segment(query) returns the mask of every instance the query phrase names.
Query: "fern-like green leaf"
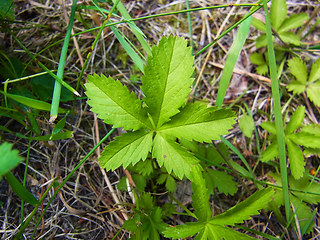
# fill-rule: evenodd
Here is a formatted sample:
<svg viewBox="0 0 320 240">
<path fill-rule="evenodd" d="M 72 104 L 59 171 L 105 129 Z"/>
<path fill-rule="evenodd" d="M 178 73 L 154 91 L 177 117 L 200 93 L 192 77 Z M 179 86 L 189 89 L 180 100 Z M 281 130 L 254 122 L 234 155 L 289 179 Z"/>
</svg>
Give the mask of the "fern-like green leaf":
<svg viewBox="0 0 320 240">
<path fill-rule="evenodd" d="M 193 168 L 191 174 L 191 181 L 192 179 L 191 185 L 193 193 L 192 196 L 194 212 L 197 217 L 199 222 L 205 222 L 210 219 L 211 215 L 211 211 L 209 203 L 209 195 L 208 191 L 206 187 L 205 179 L 203 178 L 202 173 L 199 169 L 200 168 Z"/>
<path fill-rule="evenodd" d="M 309 17 L 307 13 L 300 13 L 298 14 L 293 14 L 287 18 L 286 18 L 282 24 L 279 29 L 279 32 L 285 32 L 290 30 L 293 29 L 297 28 L 303 25 L 305 21 L 306 21 L 310 18 Z"/>
<path fill-rule="evenodd" d="M 88 104 L 93 108 L 90 110 L 98 114 L 99 118 L 103 119 L 107 124 L 112 124 L 115 128 L 122 127 L 126 130 L 132 129 L 135 130 L 142 128 L 151 128 L 151 124 L 147 116 L 146 111 L 142 107 L 141 101 L 136 97 L 134 93 L 129 93 L 128 89 L 124 86 L 118 81 L 116 81 L 110 77 L 108 78 L 103 75 L 99 76 L 95 74 L 92 76 L 88 76 L 88 83 L 85 85 L 87 89 L 86 94 L 90 100 L 89 99 Z"/>
<path fill-rule="evenodd" d="M 255 193 L 249 197 L 245 200 L 221 214 L 214 217 L 210 220 L 210 223 L 224 226 L 225 225 L 233 225 L 237 223 L 241 223 L 245 220 L 248 220 L 253 215 L 259 214 L 258 210 L 262 209 L 267 206 L 268 202 L 271 201 L 274 194 L 274 190 L 272 188 L 268 188 L 259 191 Z"/>
<path fill-rule="evenodd" d="M 301 45 L 301 42 L 299 36 L 298 36 L 293 32 L 281 32 L 283 33 L 279 33 L 279 35 L 281 39 L 282 40 L 287 43 L 289 43 L 297 46 Z"/>
<path fill-rule="evenodd" d="M 138 161 L 146 159 L 148 154 L 151 150 L 152 144 L 152 137 L 153 133 L 147 131 L 142 130 L 138 131 L 125 133 L 120 136 L 116 137 L 104 150 L 101 155 L 100 159 L 100 165 L 108 170 L 113 170 L 121 166 L 121 165 L 125 168 L 131 164 L 135 165 Z"/>
<path fill-rule="evenodd" d="M 2 175 L 3 176 L 15 167 L 21 162 L 23 161 L 23 159 L 19 154 L 18 150 L 12 150 L 12 144 L 10 144 L 6 142 L 5 142 L 0 145 L 0 167 L 1 165 L 0 172 L 0 180 L 2 179 Z"/>
<path fill-rule="evenodd" d="M 187 41 L 181 38 L 170 36 L 167 38 L 162 38 L 159 43 L 159 45 L 152 48 L 152 56 L 149 55 L 147 61 L 147 65 L 144 69 L 146 74 L 141 79 L 143 84 L 142 89 L 146 97 L 143 99 L 149 108 L 148 110 L 152 117 L 156 128 L 158 128 L 164 123 L 168 121 L 171 117 L 179 112 L 179 108 L 185 103 L 187 97 L 191 90 L 190 87 L 193 81 L 191 76 L 194 70 L 193 63 L 194 58 L 191 55 L 191 48 L 187 46 Z"/>
<path fill-rule="evenodd" d="M 290 140 L 287 140 L 286 143 L 288 152 L 288 156 L 290 160 L 290 169 L 292 174 L 295 179 L 298 179 L 302 177 L 304 172 L 304 167 L 305 163 L 303 154 L 299 146 L 295 144 Z"/>
<path fill-rule="evenodd" d="M 190 177 L 190 172 L 192 166 L 198 163 L 198 160 L 189 152 L 184 148 L 174 141 L 175 140 L 171 137 L 162 133 L 157 133 L 154 139 L 153 146 L 152 154 L 154 158 L 156 158 L 158 163 L 160 167 L 164 166 L 169 174 L 173 171 L 176 176 L 181 179 L 185 176 Z"/>
<path fill-rule="evenodd" d="M 279 152 L 278 145 L 275 139 L 265 150 L 262 154 L 260 159 L 262 162 L 266 162 L 272 160 L 276 157 L 279 156 Z"/>
<path fill-rule="evenodd" d="M 228 134 L 228 129 L 232 128 L 232 126 L 235 122 L 235 115 L 231 110 L 227 110 L 223 109 L 219 110 L 213 107 L 208 108 L 206 104 L 198 102 L 193 103 L 189 103 L 182 109 L 180 113 L 173 117 L 171 121 L 161 127 L 160 131 L 180 138 L 184 138 L 188 140 L 195 140 L 199 142 L 211 142 L 212 140 L 216 140 L 220 138 L 220 135 Z"/>
<path fill-rule="evenodd" d="M 306 88 L 305 84 L 304 84 L 299 81 L 294 81 L 290 82 L 287 86 L 288 90 L 293 92 L 295 94 L 299 94 L 303 93 L 306 89 Z"/>
<path fill-rule="evenodd" d="M 312 101 L 315 105 L 320 106 L 320 81 L 316 81 L 316 82 L 309 83 L 306 90 L 308 98 Z"/>
<path fill-rule="evenodd" d="M 313 82 L 319 79 L 320 79 L 320 58 L 314 63 L 313 64 L 310 72 L 309 81 L 309 82 Z"/>
<path fill-rule="evenodd" d="M 202 230 L 206 225 L 205 223 L 201 222 L 190 222 L 183 225 L 180 225 L 172 227 L 173 226 L 167 227 L 167 228 L 163 233 L 165 237 L 169 238 L 178 239 L 183 239 L 194 235 Z"/>
<path fill-rule="evenodd" d="M 300 83 L 304 85 L 306 84 L 308 76 L 307 69 L 307 67 L 305 63 L 299 58 L 296 57 L 289 60 L 288 59 L 288 64 L 290 72 L 294 75 L 299 82 Z"/>
<path fill-rule="evenodd" d="M 287 137 L 295 143 L 302 146 L 312 148 L 319 148 L 320 144 L 320 136 L 309 133 L 303 132 L 299 132 L 297 133 L 288 135 Z"/>
<path fill-rule="evenodd" d="M 274 134 L 276 134 L 276 130 L 275 123 L 273 122 L 269 122 L 270 121 L 266 122 L 262 122 L 260 126 L 268 132 Z"/>
<path fill-rule="evenodd" d="M 234 181 L 232 176 L 227 174 L 226 172 L 210 169 L 208 169 L 204 174 L 208 190 L 209 189 L 209 194 L 213 194 L 214 189 L 217 188 L 219 192 L 223 192 L 226 195 L 231 194 L 229 195 L 234 195 L 237 191 L 238 190 L 237 186 L 237 182 Z"/>
<path fill-rule="evenodd" d="M 206 233 L 205 237 L 207 238 L 202 238 L 200 239 L 207 240 L 222 240 L 220 239 L 229 240 L 252 240 L 256 239 L 247 235 L 236 231 L 231 228 L 224 227 L 222 226 L 209 223 L 206 226 L 205 233 Z"/>
<path fill-rule="evenodd" d="M 272 27 L 276 30 L 278 30 L 281 25 L 284 21 L 286 17 L 287 13 L 287 7 L 286 0 L 273 0 L 271 4 L 270 15 Z"/>
<path fill-rule="evenodd" d="M 289 123 L 287 124 L 286 131 L 285 129 L 286 134 L 290 134 L 297 130 L 301 125 L 304 119 L 305 111 L 305 110 L 304 106 L 299 106 L 295 111 L 291 117 Z"/>
</svg>

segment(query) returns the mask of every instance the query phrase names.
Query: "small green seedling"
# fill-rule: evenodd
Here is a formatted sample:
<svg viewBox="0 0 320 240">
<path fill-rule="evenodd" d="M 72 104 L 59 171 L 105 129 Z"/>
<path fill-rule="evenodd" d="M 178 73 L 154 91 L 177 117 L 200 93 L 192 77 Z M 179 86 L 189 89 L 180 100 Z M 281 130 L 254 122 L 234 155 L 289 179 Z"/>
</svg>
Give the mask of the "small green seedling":
<svg viewBox="0 0 320 240">
<path fill-rule="evenodd" d="M 194 214 L 197 220 L 196 222 L 187 222 L 186 224 L 173 227 L 171 226 L 166 228 L 164 232 L 165 237 L 176 239 L 182 239 L 196 235 L 195 239 L 207 240 L 208 239 L 217 240 L 223 239 L 227 240 L 242 239 L 255 239 L 242 233 L 238 232 L 227 226 L 233 226 L 237 223 L 241 223 L 245 220 L 249 220 L 252 215 L 257 215 L 259 210 L 267 206 L 268 202 L 271 201 L 274 194 L 274 190 L 270 188 L 261 190 L 255 193 L 242 202 L 229 209 L 224 213 L 211 217 L 212 213 L 210 208 L 209 199 L 209 193 L 206 187 L 205 180 L 203 179 L 201 171 L 193 168 L 191 181 L 192 181 L 191 187 L 193 191 L 192 198 L 193 202 Z"/>
<path fill-rule="evenodd" d="M 291 203 L 294 208 L 292 210 L 294 211 L 295 217 L 298 221 L 295 221 L 295 224 L 299 223 L 298 229 L 299 229 L 301 236 L 305 235 L 311 231 L 314 225 L 314 218 L 317 211 L 316 209 L 314 210 L 307 204 L 318 204 L 320 201 L 320 184 L 315 181 L 311 181 L 307 173 L 304 173 L 302 178 L 298 180 L 294 179 L 291 175 L 288 180 L 290 189 L 294 189 L 299 191 L 290 191 L 290 199 Z M 284 203 L 282 189 L 277 188 L 273 199 L 265 210 L 272 210 L 276 217 L 284 224 L 283 216 L 279 209 Z M 276 185 L 282 187 L 281 176 L 278 174 L 273 172 L 268 174 L 272 179 L 271 183 Z"/>
<path fill-rule="evenodd" d="M 289 159 L 290 163 L 290 168 L 292 176 L 296 179 L 298 179 L 302 177 L 305 170 L 304 168 L 305 164 L 304 156 L 302 150 L 299 146 L 302 146 L 308 149 L 308 153 L 315 153 L 319 150 L 320 142 L 320 126 L 311 124 L 305 126 L 301 126 L 304 120 L 305 113 L 305 109 L 303 106 L 299 106 L 292 115 L 285 129 L 285 141 L 287 149 Z M 261 161 L 264 162 L 270 161 L 279 156 L 279 153 L 276 135 L 276 128 L 274 123 L 269 122 L 265 122 L 260 125 L 267 131 L 272 134 L 269 138 L 272 142 L 264 151 L 261 156 Z M 296 131 L 300 128 L 299 132 Z"/>
<path fill-rule="evenodd" d="M 302 26 L 309 18 L 308 14 L 304 13 L 294 14 L 288 17 L 287 16 L 287 5 L 286 0 L 273 0 L 271 4 L 270 14 L 271 20 L 271 24 L 273 28 L 274 35 L 278 37 L 282 42 L 282 44 L 275 41 L 275 52 L 277 63 L 282 66 L 284 62 L 283 59 L 285 56 L 285 52 L 289 45 L 300 46 L 301 42 L 300 37 L 292 30 Z M 269 69 L 267 56 L 266 52 L 264 53 L 254 52 L 256 53 L 251 54 L 250 59 L 253 64 L 257 65 L 257 73 L 263 75 L 267 75 Z M 258 48 L 267 47 L 266 27 L 264 22 L 256 18 L 253 18 L 252 25 L 258 29 L 263 32 L 256 40 L 256 47 Z M 280 48 L 283 43 L 288 46 L 285 46 L 286 49 Z M 279 73 L 283 72 L 282 71 L 282 67 L 279 67 Z"/>
<path fill-rule="evenodd" d="M 316 106 L 320 106 L 320 100 L 319 95 L 320 97 L 320 58 L 312 64 L 310 73 L 308 78 L 308 72 L 306 64 L 299 58 L 291 58 L 288 62 L 289 69 L 291 73 L 297 80 L 291 82 L 287 85 L 287 89 L 295 94 L 300 94 L 306 92 L 307 96 Z"/>
<path fill-rule="evenodd" d="M 191 77 L 194 70 L 193 63 L 194 59 L 191 55 L 191 48 L 187 46 L 187 41 L 182 38 L 170 36 L 161 38 L 158 46 L 152 47 L 152 54 L 147 57 L 147 64 L 144 68 L 144 75 L 141 79 L 142 85 L 141 89 L 145 96 L 141 101 L 122 84 L 109 77 L 94 75 L 88 77 L 87 89 L 86 93 L 89 98 L 88 104 L 92 107 L 92 111 L 98 114 L 98 117 L 117 128 L 121 127 L 128 132 L 117 137 L 104 149 L 99 160 L 102 167 L 108 170 L 113 170 L 121 166 L 126 167 L 137 164 L 140 160 L 145 161 L 150 152 L 160 167 L 164 166 L 168 173 L 174 173 L 180 180 L 185 176 L 189 178 L 191 169 L 198 164 L 198 160 L 194 155 L 179 144 L 176 139 L 183 139 L 209 143 L 215 139 L 219 139 L 221 135 L 226 134 L 235 122 L 235 114 L 230 110 L 209 107 L 203 102 L 186 103 L 193 81 Z"/>
<path fill-rule="evenodd" d="M 309 18 L 308 14 L 304 13 L 294 14 L 288 17 L 287 16 L 287 5 L 286 0 L 272 0 L 270 12 L 271 24 L 273 28 L 273 32 L 285 43 L 292 44 L 297 46 L 301 45 L 300 37 L 295 33 L 292 30 L 302 26 Z M 258 29 L 264 33 L 259 36 L 256 43 L 257 48 L 263 47 L 267 45 L 267 40 L 265 32 L 266 32 L 266 28 L 265 23 L 258 19 L 254 18 L 252 24 Z"/>
</svg>

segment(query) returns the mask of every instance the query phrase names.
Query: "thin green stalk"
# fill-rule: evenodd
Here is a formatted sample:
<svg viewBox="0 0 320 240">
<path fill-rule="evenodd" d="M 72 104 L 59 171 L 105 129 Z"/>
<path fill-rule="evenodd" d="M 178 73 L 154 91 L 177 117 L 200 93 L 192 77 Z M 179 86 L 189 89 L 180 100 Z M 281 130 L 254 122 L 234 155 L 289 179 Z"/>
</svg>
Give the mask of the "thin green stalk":
<svg viewBox="0 0 320 240">
<path fill-rule="evenodd" d="M 195 56 L 197 56 L 201 54 L 201 53 L 205 51 L 210 47 L 214 45 L 216 43 L 223 37 L 231 31 L 236 27 L 239 25 L 256 12 L 263 6 L 259 4 L 257 4 L 252 5 L 257 7 L 252 9 L 251 10 L 246 16 L 245 16 L 237 22 L 230 27 L 225 31 L 218 37 L 213 41 L 199 51 Z M 234 4 L 234 6 L 239 6 L 236 4 Z"/>
<path fill-rule="evenodd" d="M 134 22 L 130 22 L 129 25 L 132 31 L 135 35 L 143 48 L 148 55 L 150 55 L 152 54 L 151 49 L 147 42 L 143 33 L 135 24 Z M 112 0 L 115 5 L 123 17 L 127 20 L 128 20 L 132 19 L 130 15 L 125 7 L 120 0 Z"/>
<path fill-rule="evenodd" d="M 260 156 L 261 151 L 260 147 L 259 136 L 258 134 L 256 125 L 254 125 L 255 136 L 256 140 L 256 144 L 258 155 Z M 253 116 L 251 111 L 245 102 L 244 104 L 246 109 L 250 117 L 253 119 Z"/>
<path fill-rule="evenodd" d="M 24 173 L 23 184 L 24 188 L 26 186 L 27 172 L 29 161 L 30 152 L 31 146 L 32 134 L 32 130 L 30 133 L 29 143 L 28 144 L 27 156 L 26 160 Z M 21 203 L 21 225 L 23 224 L 24 214 L 24 201 L 22 198 Z"/>
<path fill-rule="evenodd" d="M 33 217 L 34 217 L 37 212 L 38 208 L 42 203 L 49 192 L 51 188 L 55 182 L 55 180 L 54 178 L 52 182 L 49 186 L 43 195 L 40 199 L 39 201 L 39 205 L 35 207 L 26 220 L 23 224 L 19 231 L 14 237 L 13 239 L 15 240 L 19 240 L 21 237 L 24 231 L 31 221 Z"/>
<path fill-rule="evenodd" d="M 57 77 L 61 79 L 63 79 L 64 68 L 66 63 L 66 59 L 68 47 L 72 30 L 74 21 L 76 8 L 77 4 L 77 0 L 73 0 L 71 13 L 67 30 L 62 49 L 60 57 L 59 62 L 57 73 Z M 58 110 L 60 101 L 61 89 L 62 85 L 59 81 L 55 81 L 53 95 L 51 105 L 50 118 L 49 122 L 53 123 L 57 117 L 58 115 Z"/>
<path fill-rule="evenodd" d="M 78 78 L 76 89 L 78 90 L 80 86 L 80 82 L 83 76 L 85 70 L 88 64 L 90 58 L 92 54 L 102 33 L 103 29 L 109 25 L 108 22 L 108 21 L 111 16 L 113 12 L 116 7 L 116 4 L 118 4 L 119 0 L 113 6 L 111 10 L 106 17 L 102 10 L 100 10 L 101 14 L 106 18 L 101 27 L 96 28 L 94 29 L 99 29 L 99 31 L 92 45 L 84 63 L 81 70 L 80 74 Z M 97 5 L 96 7 L 99 9 L 101 8 Z M 93 3 L 95 4 L 94 0 Z"/>
<path fill-rule="evenodd" d="M 47 74 L 47 72 L 41 72 L 39 73 L 27 76 L 14 79 L 10 80 L 6 80 L 5 82 L 2 82 L 2 84 L 6 84 L 22 81 L 27 80 L 35 77 L 40 76 Z M 56 70 L 50 70 L 53 72 Z"/>
<path fill-rule="evenodd" d="M 188 215 L 193 217 L 197 219 L 197 216 L 189 210 L 181 203 L 174 197 L 172 193 L 169 192 L 170 199 L 171 197 L 173 200 L 174 201 L 183 209 L 185 210 Z"/>
<path fill-rule="evenodd" d="M 238 59 L 242 48 L 247 38 L 251 24 L 252 18 L 251 16 L 244 21 L 243 22 L 240 26 L 235 39 L 229 51 L 220 81 L 218 93 L 217 92 L 216 104 L 218 108 L 221 108 L 223 103 L 224 98 L 227 91 L 228 86 L 236 64 L 237 60 Z"/>
<path fill-rule="evenodd" d="M 269 62 L 270 73 L 272 94 L 276 129 L 277 133 L 277 138 L 279 151 L 280 163 L 280 170 L 282 182 L 285 211 L 287 222 L 290 218 L 290 203 L 288 186 L 287 169 L 286 155 L 285 142 L 285 137 L 283 124 L 282 120 L 281 109 L 280 93 L 279 86 L 279 82 L 277 78 L 277 70 L 274 50 L 272 38 L 271 23 L 267 5 L 267 1 L 264 2 L 265 19 L 266 25 L 267 43 Z"/>
<path fill-rule="evenodd" d="M 192 55 L 194 55 L 194 50 L 193 46 L 194 44 L 192 36 L 193 36 L 192 25 L 191 16 L 190 12 L 187 12 L 188 23 L 188 27 L 190 40 L 190 46 L 192 49 Z M 189 2 L 189 0 L 185 0 L 186 8 L 188 10 L 190 9 Z"/>
<path fill-rule="evenodd" d="M 10 29 L 6 29 L 6 30 L 13 38 L 24 50 L 30 57 L 30 58 L 34 61 L 44 70 L 51 76 L 56 80 L 58 81 L 65 87 L 74 94 L 78 96 L 80 96 L 80 94 L 78 92 L 56 75 L 51 72 L 53 71 L 50 70 L 43 64 L 34 56 L 32 54 L 21 42 Z M 40 54 L 36 55 L 37 56 Z"/>
<path fill-rule="evenodd" d="M 85 33 L 88 33 L 93 31 L 120 24 L 133 22 L 136 21 L 165 16 L 180 14 L 184 13 L 193 12 L 204 10 L 210 10 L 214 9 L 230 7 L 234 6 L 243 7 L 256 7 L 259 9 L 255 9 L 249 14 L 251 15 L 262 7 L 262 5 L 258 4 L 227 4 L 225 5 L 211 6 L 198 8 L 194 8 L 183 10 L 172 12 L 157 14 L 146 16 L 135 18 L 128 19 L 116 22 L 110 23 L 100 26 L 89 29 L 74 34 L 70 37 L 75 37 Z M 245 18 L 240 20 L 241 22 L 238 22 L 227 30 L 227 32 L 225 32 L 209 46 L 205 47 L 207 48 L 211 46 L 215 43 L 221 38 L 225 35 L 247 18 L 249 15 Z M 38 53 L 34 56 L 36 57 L 40 55 L 41 53 L 54 46 L 64 41 L 61 39 L 43 49 Z M 205 49 L 200 52 L 195 55 L 198 55 L 205 50 Z"/>
<path fill-rule="evenodd" d="M 38 220 L 35 227 L 31 238 L 33 239 L 35 232 L 37 229 L 42 219 L 53 200 L 54 199 L 65 184 L 71 177 L 82 165 L 101 144 L 114 132 L 115 128 L 114 128 L 110 130 L 96 146 L 80 161 L 77 165 L 67 176 L 63 181 L 56 189 L 56 190 L 53 195 L 49 200 L 46 206 Z"/>
<path fill-rule="evenodd" d="M 222 136 L 220 136 L 222 142 L 234 152 L 242 161 L 248 170 L 251 177 L 254 177 L 253 174 L 252 170 L 250 166 L 246 160 L 242 155 L 238 149 L 234 146 L 226 139 Z"/>
</svg>

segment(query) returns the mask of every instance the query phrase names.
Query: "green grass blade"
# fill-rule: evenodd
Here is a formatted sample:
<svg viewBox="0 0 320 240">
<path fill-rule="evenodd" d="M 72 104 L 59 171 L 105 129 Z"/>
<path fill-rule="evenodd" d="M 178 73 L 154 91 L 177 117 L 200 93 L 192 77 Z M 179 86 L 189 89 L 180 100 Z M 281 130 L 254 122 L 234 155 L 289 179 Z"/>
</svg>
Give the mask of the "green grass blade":
<svg viewBox="0 0 320 240">
<path fill-rule="evenodd" d="M 72 30 L 74 21 L 77 2 L 76 0 L 73 0 L 71 13 L 67 30 L 60 56 L 58 69 L 57 72 L 57 77 L 61 79 L 63 79 L 64 68 L 66 63 L 66 59 L 68 47 Z M 59 81 L 55 81 L 54 90 L 51 105 L 50 118 L 49 123 L 53 123 L 57 117 L 60 100 L 61 89 L 62 85 Z"/>
<path fill-rule="evenodd" d="M 13 239 L 16 240 L 22 239 L 21 238 L 21 237 L 24 231 L 31 221 L 36 213 L 37 213 L 38 209 L 38 207 L 35 207 L 31 213 L 30 213 L 28 217 L 24 222 L 19 231 Z M 39 204 L 41 204 L 44 200 L 54 184 L 56 183 L 55 179 L 53 179 L 52 183 L 50 185 L 42 196 L 39 201 Z"/>
<path fill-rule="evenodd" d="M 5 28 L 6 30 L 21 47 L 29 56 L 33 61 L 34 61 L 44 70 L 51 76 L 56 80 L 58 81 L 65 87 L 74 94 L 78 96 L 80 96 L 80 94 L 74 89 L 60 78 L 56 75 L 50 70 L 43 64 L 34 56 L 32 54 L 21 42 L 11 30 L 7 28 Z M 40 53 L 36 55 L 37 57 Z M 50 45 L 53 46 L 53 45 L 54 44 Z"/>
<path fill-rule="evenodd" d="M 246 160 L 242 155 L 239 150 L 235 147 L 226 139 L 222 136 L 220 136 L 222 142 L 228 147 L 241 159 L 243 163 L 246 167 L 248 170 L 249 171 L 245 174 L 248 175 L 253 178 L 254 178 L 251 167 L 250 166 Z M 238 170 L 240 172 L 237 168 L 236 170 Z M 243 172 L 243 169 L 242 170 Z"/>
<path fill-rule="evenodd" d="M 231 31 L 236 27 L 239 25 L 256 12 L 262 7 L 262 5 L 256 4 L 252 5 L 254 6 L 246 16 L 245 16 L 240 20 L 234 24 L 225 31 L 218 37 L 213 41 L 207 45 L 194 55 L 196 56 L 200 55 L 203 52 L 216 43 L 223 37 Z M 237 4 L 232 4 L 235 6 L 240 6 Z"/>
<path fill-rule="evenodd" d="M 122 46 L 131 58 L 133 61 L 135 63 L 142 73 L 144 73 L 143 67 L 144 63 L 144 62 L 137 53 L 124 38 L 120 33 L 120 31 L 114 26 L 110 26 L 111 29 Z"/>
<path fill-rule="evenodd" d="M 51 106 L 49 103 L 34 99 L 18 95 L 6 93 L 0 90 L 0 94 L 1 93 L 5 96 L 10 98 L 20 103 L 25 105 L 39 110 L 50 111 Z M 58 112 L 61 113 L 63 113 L 67 111 L 61 108 L 58 108 Z"/>
<path fill-rule="evenodd" d="M 192 55 L 194 55 L 194 51 L 193 46 L 194 44 L 192 36 L 193 36 L 192 27 L 191 16 L 190 12 L 187 12 L 188 23 L 188 27 L 190 40 L 190 45 L 192 49 Z M 189 2 L 189 0 L 185 0 L 186 8 L 188 10 L 190 9 Z"/>
<path fill-rule="evenodd" d="M 10 185 L 13 191 L 22 199 L 26 202 L 30 203 L 31 205 L 36 206 L 39 204 L 38 200 L 17 180 L 11 172 L 8 172 L 5 176 L 5 177 L 7 181 Z"/>
<path fill-rule="evenodd" d="M 227 58 L 220 82 L 219 89 L 217 95 L 216 104 L 220 109 L 222 106 L 223 100 L 225 96 L 231 77 L 233 73 L 234 68 L 240 54 L 242 48 L 246 40 L 250 27 L 252 19 L 251 15 L 250 17 L 245 20 L 240 26 L 239 30 L 235 39 L 232 45 L 228 55 Z"/>
<path fill-rule="evenodd" d="M 271 25 L 269 11 L 268 13 L 267 0 L 264 3 L 265 16 L 266 22 L 267 43 L 269 62 L 270 73 L 272 93 L 273 101 L 273 105 L 275 120 L 276 127 L 280 161 L 280 168 L 283 190 L 283 194 L 285 206 L 285 210 L 287 222 L 290 218 L 290 203 L 288 186 L 287 169 L 285 142 L 284 128 L 282 120 L 281 109 L 279 82 L 277 76 L 277 69 L 275 56 L 273 43 L 272 38 Z"/>
<path fill-rule="evenodd" d="M 128 24 L 132 31 L 135 35 L 143 48 L 148 55 L 152 54 L 151 51 L 151 49 L 147 42 L 143 33 L 134 22 L 129 22 Z M 120 0 L 112 0 L 115 5 L 117 1 L 120 2 L 116 5 L 118 10 L 121 14 L 126 20 L 130 20 L 132 19 L 130 15 L 125 7 Z"/>
<path fill-rule="evenodd" d="M 29 162 L 30 153 L 31 145 L 31 140 L 32 132 L 31 130 L 30 135 L 28 146 L 27 155 L 25 166 L 24 173 L 23 183 L 23 187 L 27 186 L 26 185 L 27 177 L 27 173 Z M 24 214 L 24 200 L 21 200 L 21 225 L 23 224 Z"/>
</svg>

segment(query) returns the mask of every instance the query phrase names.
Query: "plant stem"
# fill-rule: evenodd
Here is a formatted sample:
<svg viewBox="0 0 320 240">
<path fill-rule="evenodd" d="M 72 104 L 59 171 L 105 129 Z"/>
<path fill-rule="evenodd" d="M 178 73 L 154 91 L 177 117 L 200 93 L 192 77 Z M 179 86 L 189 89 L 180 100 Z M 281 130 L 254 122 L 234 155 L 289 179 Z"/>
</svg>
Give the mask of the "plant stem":
<svg viewBox="0 0 320 240">
<path fill-rule="evenodd" d="M 64 39 L 64 43 L 61 52 L 58 68 L 57 73 L 57 77 L 61 79 L 63 79 L 64 68 L 66 63 L 66 59 L 68 47 L 72 30 L 74 21 L 76 8 L 77 4 L 77 0 L 73 0 L 71 13 L 67 30 L 66 35 Z M 61 89 L 62 85 L 59 81 L 55 81 L 51 107 L 49 123 L 53 123 L 57 117 L 60 100 Z"/>
<path fill-rule="evenodd" d="M 276 127 L 280 161 L 280 170 L 282 182 L 284 202 L 285 208 L 286 220 L 289 221 L 290 217 L 290 203 L 288 186 L 287 171 L 286 153 L 285 146 L 285 139 L 284 130 L 281 112 L 280 92 L 279 87 L 279 82 L 277 76 L 277 70 L 274 50 L 272 38 L 271 25 L 270 16 L 268 12 L 267 1 L 265 1 L 264 6 L 266 26 L 267 40 L 267 44 L 269 60 L 270 71 L 271 85 L 272 90 L 273 104 L 275 119 L 275 123 Z"/>
</svg>

